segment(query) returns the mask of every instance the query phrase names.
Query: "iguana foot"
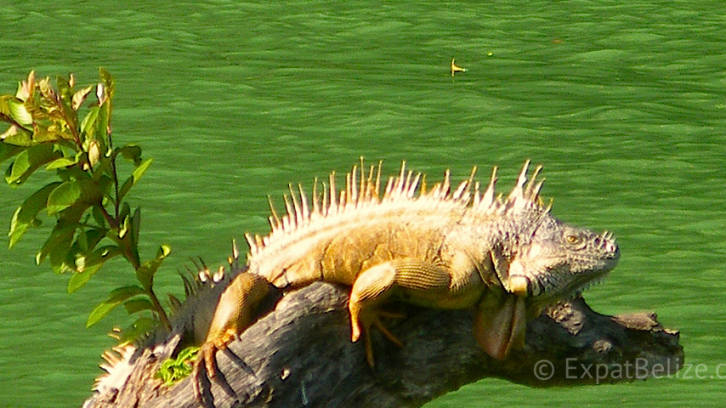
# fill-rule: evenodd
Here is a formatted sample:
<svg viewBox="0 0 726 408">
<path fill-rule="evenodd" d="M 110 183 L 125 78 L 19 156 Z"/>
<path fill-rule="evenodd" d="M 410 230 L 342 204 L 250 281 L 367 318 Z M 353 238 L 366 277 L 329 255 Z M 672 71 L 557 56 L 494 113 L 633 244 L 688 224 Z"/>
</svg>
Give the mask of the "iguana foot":
<svg viewBox="0 0 726 408">
<path fill-rule="evenodd" d="M 218 384 L 231 398 L 237 399 L 236 393 L 228 383 L 219 369 L 216 360 L 216 352 L 227 349 L 227 344 L 235 337 L 235 333 L 228 332 L 223 337 L 216 341 L 210 341 L 205 343 L 201 346 L 193 368 L 194 377 L 193 381 L 195 398 L 199 403 L 208 408 L 214 408 L 213 397 L 211 393 L 211 382 Z"/>
<path fill-rule="evenodd" d="M 352 333 L 351 338 L 352 342 L 357 342 L 362 334 L 364 335 L 364 343 L 367 361 L 370 366 L 374 367 L 375 362 L 374 358 L 370 333 L 370 328 L 374 327 L 380 331 L 386 338 L 398 347 L 403 347 L 403 343 L 393 334 L 389 331 L 381 321 L 379 317 L 398 318 L 403 318 L 404 315 L 375 310 L 367 310 L 363 312 L 354 308 L 351 313 L 351 319 Z"/>
<path fill-rule="evenodd" d="M 435 307 L 451 308 L 458 305 L 450 300 L 451 294 L 449 286 L 451 279 L 451 273 L 442 266 L 413 259 L 400 259 L 386 262 L 373 266 L 360 273 L 353 284 L 348 307 L 351 315 L 352 333 L 352 341 L 356 341 L 360 338 L 361 332 L 365 334 L 367 362 L 373 367 L 374 363 L 369 331 L 370 326 L 376 327 L 393 343 L 402 347 L 402 343 L 386 329 L 380 321 L 380 316 L 386 315 L 378 310 L 378 306 L 393 296 L 403 296 L 417 304 Z"/>
</svg>

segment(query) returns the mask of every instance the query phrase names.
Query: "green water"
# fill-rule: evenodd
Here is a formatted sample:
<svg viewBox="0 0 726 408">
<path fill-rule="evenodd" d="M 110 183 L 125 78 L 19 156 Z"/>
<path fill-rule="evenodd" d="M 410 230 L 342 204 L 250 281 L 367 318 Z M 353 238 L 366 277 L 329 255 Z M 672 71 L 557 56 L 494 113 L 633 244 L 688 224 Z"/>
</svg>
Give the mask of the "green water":
<svg viewBox="0 0 726 408">
<path fill-rule="evenodd" d="M 171 244 L 174 256 L 159 279 L 163 292 L 181 289 L 174 269 L 182 269 L 190 256 L 200 255 L 212 264 L 227 258 L 230 240 L 248 231 L 266 232 L 266 196 L 280 197 L 289 182 L 311 183 L 313 177 L 348 169 L 361 155 L 372 161 L 383 160 L 393 172 L 402 160 L 435 178 L 447 168 L 462 179 L 478 164 L 484 180 L 492 165 L 500 165 L 501 191 L 507 190 L 526 157 L 545 165 L 545 196 L 554 198 L 554 214 L 573 224 L 614 231 L 622 250 L 621 264 L 604 283 L 587 292 L 589 304 L 604 314 L 656 309 L 663 324 L 680 330 L 691 375 L 629 384 L 567 389 L 538 390 L 487 379 L 434 401 L 427 408 L 470 406 L 583 407 L 722 406 L 726 377 L 724 290 L 726 286 L 726 213 L 724 207 L 726 152 L 726 19 L 721 2 L 697 1 L 364 2 L 277 2 L 242 3 L 215 1 L 124 6 L 114 1 L 78 2 L 26 1 L 0 7 L 0 90 L 8 94 L 31 68 L 41 75 L 75 72 L 81 84 L 93 81 L 101 64 L 117 77 L 115 141 L 140 143 L 155 162 L 136 193 L 144 213 L 142 240 L 149 255 L 163 242 Z M 83 327 L 89 310 L 114 287 L 128 281 L 130 274 L 121 263 L 75 295 L 65 295 L 66 280 L 33 263 L 34 252 L 48 230 L 30 233 L 12 252 L 0 246 L 0 407 L 77 407 L 88 394 L 103 350 L 113 344 L 106 336 L 113 322 L 130 323 L 122 310 L 89 331 Z M 3 188 L 0 193 L 0 220 L 7 220 L 32 185 L 15 191 Z M 452 79 L 448 71 L 452 57 L 469 71 Z M 707 370 L 696 377 L 697 364 Z"/>
</svg>

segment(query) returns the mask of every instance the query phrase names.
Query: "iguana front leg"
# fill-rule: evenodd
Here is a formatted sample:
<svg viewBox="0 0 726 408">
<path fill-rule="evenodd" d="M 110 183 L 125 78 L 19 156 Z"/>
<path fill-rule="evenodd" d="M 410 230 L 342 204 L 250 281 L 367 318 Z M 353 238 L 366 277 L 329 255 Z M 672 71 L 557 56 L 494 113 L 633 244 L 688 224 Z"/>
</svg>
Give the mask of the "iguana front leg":
<svg viewBox="0 0 726 408">
<path fill-rule="evenodd" d="M 366 356 L 370 366 L 375 365 L 370 338 L 370 327 L 377 327 L 386 337 L 397 345 L 402 345 L 380 322 L 377 306 L 395 294 L 408 302 L 421 306 L 440 309 L 464 309 L 477 306 L 474 330 L 474 335 L 485 352 L 494 358 L 502 360 L 507 356 L 510 350 L 523 345 L 526 325 L 525 295 L 510 293 L 499 287 L 490 288 L 482 281 L 478 272 L 465 273 L 470 266 L 464 259 L 450 268 L 432 263 L 409 259 L 391 261 L 380 264 L 363 271 L 354 282 L 349 304 L 352 328 L 352 341 L 357 341 L 363 333 L 365 337 Z"/>
<path fill-rule="evenodd" d="M 393 295 L 403 295 L 409 302 L 428 307 L 453 308 L 447 303 L 452 303 L 450 288 L 452 276 L 444 267 L 427 262 L 409 259 L 391 261 L 379 264 L 364 271 L 358 276 L 353 285 L 348 306 L 351 316 L 352 331 L 351 338 L 354 343 L 364 334 L 366 357 L 370 366 L 375 365 L 370 336 L 370 327 L 376 327 L 391 341 L 398 346 L 402 346 L 401 342 L 383 326 L 379 317 L 381 313 L 377 310 L 377 306 L 388 299 Z"/>
<path fill-rule="evenodd" d="M 210 379 L 219 383 L 218 374 L 218 369 L 215 356 L 217 351 L 226 349 L 228 344 L 242 332 L 253 323 L 258 314 L 258 307 L 271 293 L 274 287 L 265 279 L 259 275 L 248 273 L 241 273 L 230 283 L 221 296 L 213 317 L 205 342 L 201 347 L 196 361 L 194 365 L 194 387 L 196 399 L 205 406 L 209 406 L 204 399 L 204 392 L 200 380 L 202 363 Z M 225 391 L 235 393 L 228 384 L 221 384 Z"/>
</svg>

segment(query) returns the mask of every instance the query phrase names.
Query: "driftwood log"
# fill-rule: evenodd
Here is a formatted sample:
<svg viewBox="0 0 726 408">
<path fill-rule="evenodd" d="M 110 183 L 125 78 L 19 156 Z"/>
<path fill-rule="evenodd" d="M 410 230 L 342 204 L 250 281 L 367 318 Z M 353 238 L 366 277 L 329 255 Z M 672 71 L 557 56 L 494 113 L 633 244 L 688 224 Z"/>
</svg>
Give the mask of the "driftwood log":
<svg viewBox="0 0 726 408">
<path fill-rule="evenodd" d="M 581 298 L 552 307 L 527 325 L 526 347 L 512 352 L 506 361 L 497 361 L 490 358 L 478 347 L 472 332 L 473 313 L 469 311 L 442 311 L 400 306 L 408 318 L 390 322 L 389 327 L 405 344 L 401 350 L 375 331 L 373 337 L 376 365 L 373 370 L 367 365 L 362 344 L 351 343 L 346 289 L 325 283 L 317 283 L 286 295 L 274 310 L 252 326 L 225 351 L 217 354 L 220 369 L 236 395 L 236 399 L 215 383 L 211 384 L 211 399 L 216 407 L 417 407 L 439 396 L 485 377 L 496 377 L 535 387 L 570 386 L 629 381 L 675 373 L 683 364 L 684 355 L 677 332 L 663 328 L 651 312 L 612 317 L 595 313 Z M 85 407 L 200 407 L 194 396 L 190 377 L 168 390 L 153 376 L 160 363 L 176 347 L 177 337 L 163 347 L 145 351 L 135 362 L 134 372 L 121 391 L 93 396 L 86 402 Z"/>
</svg>

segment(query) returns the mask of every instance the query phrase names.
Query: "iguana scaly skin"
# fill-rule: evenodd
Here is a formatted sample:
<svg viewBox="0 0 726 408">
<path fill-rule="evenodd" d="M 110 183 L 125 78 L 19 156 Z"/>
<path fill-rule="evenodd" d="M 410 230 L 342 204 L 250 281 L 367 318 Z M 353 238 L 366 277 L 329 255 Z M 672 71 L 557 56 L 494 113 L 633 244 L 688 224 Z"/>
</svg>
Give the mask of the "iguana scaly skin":
<svg viewBox="0 0 726 408">
<path fill-rule="evenodd" d="M 266 237 L 246 235 L 249 245 L 248 272 L 238 275 L 223 294 L 215 313 L 197 365 L 197 376 L 201 365 L 213 376 L 217 369 L 213 355 L 249 325 L 257 305 L 272 288 L 287 290 L 322 281 L 350 286 L 351 339 L 355 342 L 363 335 L 368 363 L 375 364 L 369 336 L 371 326 L 378 328 L 393 342 L 401 344 L 381 323 L 379 306 L 391 298 L 426 307 L 444 309 L 476 309 L 474 334 L 484 350 L 493 358 L 504 359 L 512 349 L 523 345 L 527 318 L 537 316 L 543 307 L 560 298 L 573 296 L 615 267 L 619 257 L 618 247 L 608 232 L 600 234 L 567 225 L 555 219 L 539 197 L 542 181 L 536 181 L 540 166 L 527 182 L 528 161 L 522 169 L 515 187 L 507 197 L 495 196 L 496 167 L 483 194 L 474 178 L 475 168 L 470 178 L 452 190 L 448 171 L 442 182 L 427 189 L 425 178 L 402 167 L 399 175 L 388 179 L 385 189 L 381 190 L 381 166 L 373 166 L 366 172 L 362 165 L 347 175 L 345 189 L 336 190 L 334 173 L 320 193 L 315 182 L 311 199 L 290 187 L 290 196 L 285 197 L 286 214 L 279 217 L 273 207 L 270 221 L 273 231 Z"/>
</svg>

